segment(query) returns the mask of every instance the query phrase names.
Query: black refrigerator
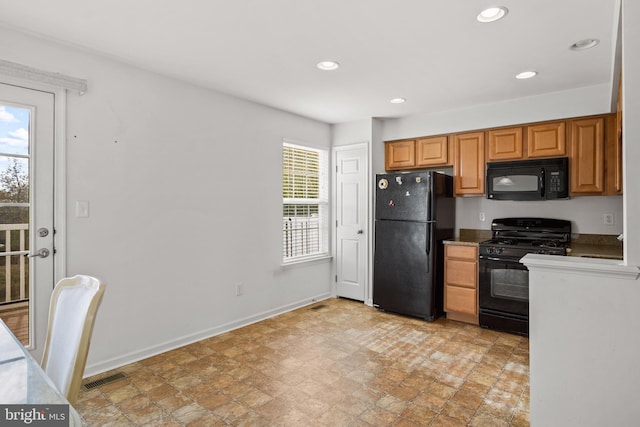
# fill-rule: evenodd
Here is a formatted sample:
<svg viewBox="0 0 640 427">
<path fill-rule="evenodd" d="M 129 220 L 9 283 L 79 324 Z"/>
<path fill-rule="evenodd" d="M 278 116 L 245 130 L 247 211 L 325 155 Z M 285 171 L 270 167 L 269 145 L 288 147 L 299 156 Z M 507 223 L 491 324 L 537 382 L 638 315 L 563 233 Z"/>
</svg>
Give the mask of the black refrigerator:
<svg viewBox="0 0 640 427">
<path fill-rule="evenodd" d="M 443 313 L 443 298 L 444 240 L 452 238 L 455 232 L 455 200 L 453 196 L 453 180 L 451 176 L 436 172 L 376 174 L 374 271 L 373 282 L 373 306 L 382 310 L 422 318 L 429 321 L 434 320 Z"/>
</svg>

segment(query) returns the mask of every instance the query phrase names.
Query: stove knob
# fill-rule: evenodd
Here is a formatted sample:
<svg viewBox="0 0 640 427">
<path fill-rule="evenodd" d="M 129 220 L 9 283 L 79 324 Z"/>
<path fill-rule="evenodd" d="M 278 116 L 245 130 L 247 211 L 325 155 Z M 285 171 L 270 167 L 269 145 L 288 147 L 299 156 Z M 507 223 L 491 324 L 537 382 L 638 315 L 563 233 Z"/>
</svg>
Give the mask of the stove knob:
<svg viewBox="0 0 640 427">
<path fill-rule="evenodd" d="M 486 251 L 487 251 L 488 254 L 493 254 L 495 252 L 495 248 L 491 247 L 488 247 Z"/>
<path fill-rule="evenodd" d="M 504 252 L 504 248 L 498 248 L 497 251 L 498 254 L 502 254 Z"/>
</svg>

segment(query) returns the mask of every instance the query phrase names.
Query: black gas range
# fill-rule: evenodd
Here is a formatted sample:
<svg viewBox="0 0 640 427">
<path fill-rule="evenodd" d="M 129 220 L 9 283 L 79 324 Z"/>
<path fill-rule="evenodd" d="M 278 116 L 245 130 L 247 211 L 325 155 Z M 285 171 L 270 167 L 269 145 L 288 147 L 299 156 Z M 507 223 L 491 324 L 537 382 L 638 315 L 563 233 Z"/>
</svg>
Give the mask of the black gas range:
<svg viewBox="0 0 640 427">
<path fill-rule="evenodd" d="M 565 256 L 571 239 L 571 223 L 565 220 L 542 218 L 504 218 L 492 220 L 492 239 L 479 243 L 479 320 L 480 326 L 528 336 L 528 321 L 529 307 L 528 292 L 529 284 L 527 268 L 518 261 L 528 253 Z"/>
</svg>

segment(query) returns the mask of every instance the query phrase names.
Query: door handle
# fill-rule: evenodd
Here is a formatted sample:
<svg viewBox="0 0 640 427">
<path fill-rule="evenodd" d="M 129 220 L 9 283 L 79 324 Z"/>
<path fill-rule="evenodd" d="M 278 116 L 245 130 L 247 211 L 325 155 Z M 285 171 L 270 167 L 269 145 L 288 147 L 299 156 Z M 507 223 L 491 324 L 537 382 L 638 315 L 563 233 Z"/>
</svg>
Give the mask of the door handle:
<svg viewBox="0 0 640 427">
<path fill-rule="evenodd" d="M 361 229 L 360 228 L 357 232 L 357 234 L 363 234 L 363 230 Z"/>
<path fill-rule="evenodd" d="M 49 256 L 50 255 L 50 251 L 49 250 L 45 248 L 42 248 L 32 254 L 25 255 L 31 258 L 34 257 L 38 257 L 45 258 Z"/>
</svg>

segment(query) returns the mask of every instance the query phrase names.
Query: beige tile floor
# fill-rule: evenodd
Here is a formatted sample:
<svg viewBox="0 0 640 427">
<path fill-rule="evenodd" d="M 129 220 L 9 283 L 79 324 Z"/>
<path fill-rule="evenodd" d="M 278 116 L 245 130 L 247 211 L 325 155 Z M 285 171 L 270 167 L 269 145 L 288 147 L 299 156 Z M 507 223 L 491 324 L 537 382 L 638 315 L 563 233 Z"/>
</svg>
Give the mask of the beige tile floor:
<svg viewBox="0 0 640 427">
<path fill-rule="evenodd" d="M 431 322 L 380 312 L 361 303 L 342 299 L 332 299 L 132 364 L 87 380 L 91 381 L 119 371 L 127 375 L 123 379 L 80 393 L 77 407 L 86 426 L 361 426 L 529 426 L 529 355 L 527 338 L 482 329 L 478 327 L 444 319 Z"/>
</svg>

